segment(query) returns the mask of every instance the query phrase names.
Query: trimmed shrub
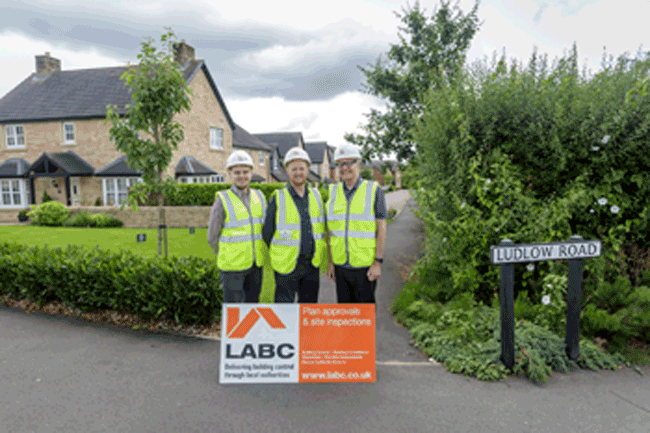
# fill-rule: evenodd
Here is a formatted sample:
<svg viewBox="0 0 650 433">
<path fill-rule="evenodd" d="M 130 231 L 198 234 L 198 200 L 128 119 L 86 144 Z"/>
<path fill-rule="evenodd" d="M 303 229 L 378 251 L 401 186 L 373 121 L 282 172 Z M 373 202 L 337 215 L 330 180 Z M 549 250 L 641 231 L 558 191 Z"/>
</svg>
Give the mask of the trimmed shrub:
<svg viewBox="0 0 650 433">
<path fill-rule="evenodd" d="M 27 214 L 31 219 L 31 224 L 35 225 L 52 226 L 61 226 L 68 217 L 70 212 L 62 203 L 55 201 L 49 201 L 38 206 L 32 205 L 30 210 Z"/>
<path fill-rule="evenodd" d="M 110 215 L 104 214 L 95 214 L 90 217 L 91 221 L 91 227 L 107 228 L 114 227 L 123 227 L 123 222 L 116 218 Z"/>
<path fill-rule="evenodd" d="M 19 244 L 0 243 L 0 294 L 14 296 L 20 299 L 28 299 L 40 305 L 50 301 L 60 301 L 72 308 L 85 312 L 100 309 L 110 309 L 132 313 L 146 320 L 163 317 L 174 319 L 179 324 L 208 324 L 220 318 L 222 297 L 219 281 L 219 272 L 214 261 L 191 256 L 162 258 L 140 256 L 126 250 L 116 253 L 74 245 L 65 248 L 31 247 Z"/>
</svg>

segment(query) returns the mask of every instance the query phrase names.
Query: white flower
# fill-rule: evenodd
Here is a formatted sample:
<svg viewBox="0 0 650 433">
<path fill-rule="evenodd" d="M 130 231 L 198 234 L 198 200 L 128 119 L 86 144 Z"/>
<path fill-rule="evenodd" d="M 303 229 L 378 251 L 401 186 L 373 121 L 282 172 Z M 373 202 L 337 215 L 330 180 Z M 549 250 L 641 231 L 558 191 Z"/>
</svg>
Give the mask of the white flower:
<svg viewBox="0 0 650 433">
<path fill-rule="evenodd" d="M 590 209 L 590 213 L 594 213 L 595 212 L 594 209 Z"/>
<path fill-rule="evenodd" d="M 620 210 L 619 206 L 613 205 L 610 209 L 611 212 L 615 214 L 619 212 Z"/>
<path fill-rule="evenodd" d="M 446 242 L 447 240 L 446 236 L 445 238 L 442 239 L 443 242 Z"/>
<path fill-rule="evenodd" d="M 548 305 L 550 302 L 550 296 L 548 295 L 546 295 L 542 297 L 542 302 L 544 305 Z"/>
<path fill-rule="evenodd" d="M 547 288 L 551 289 L 554 287 L 550 284 L 551 283 L 547 284 Z"/>
<path fill-rule="evenodd" d="M 599 146 L 592 146 L 592 151 L 597 151 L 601 148 Z"/>
<path fill-rule="evenodd" d="M 603 206 L 607 204 L 607 199 L 604 197 L 603 197 L 598 200 L 598 205 L 599 203 L 602 207 Z"/>
<path fill-rule="evenodd" d="M 482 188 L 484 189 L 482 190 L 487 191 L 488 189 L 488 187 L 486 186 Z"/>
<path fill-rule="evenodd" d="M 608 140 L 609 141 L 611 137 L 610 135 L 605 135 L 602 139 L 602 141 L 601 139 L 602 144 L 607 144 Z"/>
<path fill-rule="evenodd" d="M 462 208 L 467 204 L 465 202 L 462 202 L 460 208 Z"/>
<path fill-rule="evenodd" d="M 486 183 L 489 184 L 491 183 L 491 179 L 487 178 L 489 179 L 486 179 Z"/>
<path fill-rule="evenodd" d="M 535 268 L 535 265 L 531 263 L 526 266 L 527 270 L 532 272 Z"/>
</svg>

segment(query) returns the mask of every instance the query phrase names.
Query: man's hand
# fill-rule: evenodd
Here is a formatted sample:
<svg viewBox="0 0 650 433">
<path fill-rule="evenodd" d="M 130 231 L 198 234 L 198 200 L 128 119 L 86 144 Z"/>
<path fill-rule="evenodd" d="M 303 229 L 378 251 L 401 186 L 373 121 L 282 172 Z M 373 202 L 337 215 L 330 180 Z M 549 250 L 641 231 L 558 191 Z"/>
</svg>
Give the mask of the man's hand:
<svg viewBox="0 0 650 433">
<path fill-rule="evenodd" d="M 381 274 L 381 264 L 375 261 L 370 267 L 367 273 L 368 280 L 372 282 L 379 278 Z"/>
<path fill-rule="evenodd" d="M 335 275 L 334 264 L 331 262 L 329 262 L 327 273 L 328 278 L 332 281 L 334 282 L 335 280 Z"/>
</svg>

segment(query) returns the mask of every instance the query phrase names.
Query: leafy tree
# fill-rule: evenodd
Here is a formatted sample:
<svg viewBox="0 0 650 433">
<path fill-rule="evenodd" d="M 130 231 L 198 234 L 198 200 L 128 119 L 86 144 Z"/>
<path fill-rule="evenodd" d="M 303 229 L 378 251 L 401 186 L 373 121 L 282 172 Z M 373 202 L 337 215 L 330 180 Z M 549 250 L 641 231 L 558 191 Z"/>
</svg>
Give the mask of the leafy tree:
<svg viewBox="0 0 650 433">
<path fill-rule="evenodd" d="M 439 86 L 441 77 L 453 78 L 464 63 L 466 53 L 473 37 L 480 25 L 477 14 L 478 0 L 469 13 L 464 14 L 457 3 L 450 7 L 450 2 L 441 1 L 440 5 L 428 19 L 417 1 L 414 7 L 402 8 L 402 14 L 395 13 L 404 25 L 399 30 L 399 44 L 392 44 L 386 56 L 389 61 L 383 62 L 381 56 L 374 65 L 358 68 L 365 74 L 367 82 L 363 87 L 366 93 L 385 99 L 387 106 L 386 113 L 373 108 L 366 116 L 369 122 L 361 128 L 367 133 L 363 135 L 349 133 L 344 136 L 347 141 L 361 146 L 364 158 L 385 155 L 395 151 L 398 160 L 407 160 L 416 153 L 416 145 L 410 131 L 415 119 L 419 118 L 423 108 L 421 98 L 430 88 Z"/>
<path fill-rule="evenodd" d="M 165 210 L 163 206 L 164 199 L 175 181 L 171 178 L 163 179 L 167 167 L 171 161 L 172 153 L 184 138 L 182 125 L 173 121 L 174 116 L 184 110 L 189 110 L 191 103 L 190 98 L 191 92 L 186 83 L 173 56 L 174 42 L 175 35 L 170 28 L 166 28 L 167 32 L 161 36 L 161 42 L 167 50 L 158 51 L 153 45 L 153 39 L 149 37 L 143 42 L 141 52 L 137 57 L 140 62 L 138 66 L 130 66 L 121 77 L 130 89 L 133 103 L 125 106 L 128 111 L 126 115 L 119 115 L 117 106 L 107 107 L 107 116 L 105 122 L 111 121 L 110 136 L 115 142 L 118 150 L 125 153 L 129 167 L 142 172 L 145 188 L 137 190 L 135 194 L 129 194 L 127 201 L 133 211 L 137 211 L 138 201 L 143 200 L 147 193 L 157 198 L 159 213 L 158 252 L 162 256 L 162 243 L 164 238 L 165 257 L 168 256 Z"/>
</svg>

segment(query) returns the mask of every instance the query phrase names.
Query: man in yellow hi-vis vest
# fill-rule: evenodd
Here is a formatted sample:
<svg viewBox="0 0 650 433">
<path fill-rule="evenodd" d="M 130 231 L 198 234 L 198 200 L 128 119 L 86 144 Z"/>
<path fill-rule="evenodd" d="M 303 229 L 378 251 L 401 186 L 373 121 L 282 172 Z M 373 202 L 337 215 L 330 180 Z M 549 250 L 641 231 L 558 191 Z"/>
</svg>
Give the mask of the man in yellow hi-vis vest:
<svg viewBox="0 0 650 433">
<path fill-rule="evenodd" d="M 245 151 L 237 150 L 232 153 L 227 161 L 227 168 L 233 181 L 230 189 L 217 192 L 211 212 L 208 228 L 208 241 L 217 256 L 217 265 L 219 269 L 224 303 L 258 302 L 262 283 L 262 267 L 267 249 L 262 239 L 262 227 L 266 210 L 266 201 L 261 191 L 249 188 L 254 165 L 251 157 Z"/>
<path fill-rule="evenodd" d="M 354 146 L 344 145 L 336 149 L 334 159 L 339 171 L 342 182 L 330 186 L 328 200 L 326 204 L 328 240 L 330 259 L 327 272 L 330 280 L 336 281 L 338 303 L 375 303 L 375 293 L 377 281 L 381 274 L 386 235 L 386 226 L 387 212 L 385 196 L 383 191 L 376 182 L 364 180 L 360 177 L 360 153 Z"/>
<path fill-rule="evenodd" d="M 297 293 L 299 303 L 314 303 L 318 301 L 320 266 L 325 263 L 327 251 L 325 236 L 325 217 L 322 200 L 318 189 L 306 187 L 306 182 L 311 161 L 307 153 L 299 147 L 293 147 L 286 152 L 284 165 L 289 178 L 289 184 L 286 188 L 276 191 L 269 201 L 269 205 L 263 229 L 263 239 L 270 248 L 269 254 L 272 267 L 275 272 L 276 287 L 275 292 L 275 302 L 293 302 Z"/>
</svg>

